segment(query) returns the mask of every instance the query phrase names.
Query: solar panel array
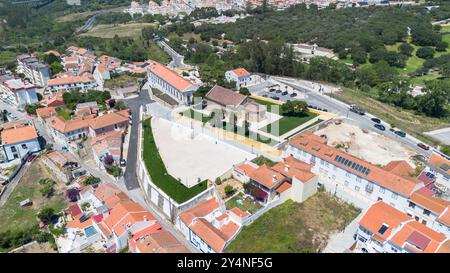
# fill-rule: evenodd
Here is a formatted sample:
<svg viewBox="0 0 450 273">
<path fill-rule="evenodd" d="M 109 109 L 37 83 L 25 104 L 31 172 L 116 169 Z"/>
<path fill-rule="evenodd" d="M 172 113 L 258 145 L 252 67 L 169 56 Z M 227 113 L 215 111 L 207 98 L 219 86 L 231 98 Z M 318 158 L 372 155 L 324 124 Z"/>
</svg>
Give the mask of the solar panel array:
<svg viewBox="0 0 450 273">
<path fill-rule="evenodd" d="M 339 163 L 344 165 L 352 169 L 365 175 L 367 175 L 369 174 L 371 170 L 370 169 L 352 161 L 341 156 L 337 154 L 334 160 Z"/>
</svg>

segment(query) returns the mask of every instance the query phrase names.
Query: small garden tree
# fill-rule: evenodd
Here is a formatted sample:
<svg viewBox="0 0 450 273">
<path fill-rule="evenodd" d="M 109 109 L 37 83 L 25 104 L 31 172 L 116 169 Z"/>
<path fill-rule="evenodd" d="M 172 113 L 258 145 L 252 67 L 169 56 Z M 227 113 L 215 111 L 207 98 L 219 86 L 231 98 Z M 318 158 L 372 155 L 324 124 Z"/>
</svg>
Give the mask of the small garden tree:
<svg viewBox="0 0 450 273">
<path fill-rule="evenodd" d="M 74 202 L 78 201 L 79 197 L 79 189 L 77 188 L 71 188 L 66 191 L 66 197 L 70 202 Z"/>
<path fill-rule="evenodd" d="M 306 115 L 308 112 L 308 105 L 306 102 L 302 101 L 289 101 L 285 103 L 281 106 L 281 108 L 282 112 L 287 115 L 294 116 L 299 116 Z"/>
<path fill-rule="evenodd" d="M 87 185 L 93 185 L 97 184 L 101 182 L 101 179 L 97 177 L 93 176 L 91 176 L 85 180 L 84 184 Z"/>
<path fill-rule="evenodd" d="M 227 185 L 224 187 L 224 191 L 226 195 L 227 196 L 231 196 L 229 195 L 233 194 L 234 190 L 233 186 L 229 185 Z"/>
<path fill-rule="evenodd" d="M 47 207 L 47 208 L 42 209 L 38 214 L 37 216 L 41 222 L 42 222 L 45 224 L 51 223 L 52 220 L 55 215 L 54 210 L 55 209 L 51 208 Z"/>
<path fill-rule="evenodd" d="M 249 90 L 247 89 L 249 88 L 242 87 L 244 88 L 240 88 L 239 93 L 246 96 L 250 96 L 251 94 Z"/>
</svg>

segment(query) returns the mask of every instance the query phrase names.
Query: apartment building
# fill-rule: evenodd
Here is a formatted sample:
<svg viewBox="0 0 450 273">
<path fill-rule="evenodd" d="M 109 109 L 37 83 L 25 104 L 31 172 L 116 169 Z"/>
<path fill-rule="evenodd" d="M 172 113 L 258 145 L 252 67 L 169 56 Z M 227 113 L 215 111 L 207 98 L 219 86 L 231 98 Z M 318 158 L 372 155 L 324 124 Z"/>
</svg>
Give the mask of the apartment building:
<svg viewBox="0 0 450 273">
<path fill-rule="evenodd" d="M 426 170 L 434 175 L 436 183 L 445 190 L 450 189 L 450 157 L 447 156 L 439 152 L 434 151 L 429 159 L 428 158 L 427 164 L 427 168 Z"/>
<path fill-rule="evenodd" d="M 55 78 L 48 80 L 47 86 L 47 90 L 52 92 L 65 91 L 71 90 L 78 89 L 82 91 L 86 91 L 90 89 L 96 89 L 98 85 L 94 78 L 89 76 L 64 76 L 66 77 Z"/>
<path fill-rule="evenodd" d="M 19 108 L 23 108 L 27 104 L 34 104 L 38 102 L 38 98 L 36 92 L 36 87 L 27 80 L 17 79 L 10 79 L 0 83 L 0 98 L 4 101 L 6 101 L 19 107 Z"/>
<path fill-rule="evenodd" d="M 17 63 L 17 68 L 16 72 L 20 74 L 24 74 L 26 79 L 27 79 L 33 84 L 39 87 L 44 87 L 47 83 L 50 78 L 50 74 L 48 65 L 44 63 L 39 61 L 36 57 L 30 54 L 21 54 L 16 57 Z"/>
<path fill-rule="evenodd" d="M 401 175 L 397 172 L 392 172 L 389 167 L 386 169 L 372 164 L 350 155 L 326 144 L 326 139 L 308 132 L 304 132 L 290 140 L 288 146 L 286 153 L 294 157 L 312 165 L 312 172 L 319 176 L 319 184 L 323 185 L 327 190 L 335 193 L 343 199 L 347 199 L 347 196 L 343 196 L 346 191 L 349 195 L 362 201 L 367 206 L 377 201 L 382 200 L 392 206 L 400 210 L 404 210 L 408 205 L 408 197 L 415 191 L 424 185 L 408 175 L 408 169 Z"/>
</svg>

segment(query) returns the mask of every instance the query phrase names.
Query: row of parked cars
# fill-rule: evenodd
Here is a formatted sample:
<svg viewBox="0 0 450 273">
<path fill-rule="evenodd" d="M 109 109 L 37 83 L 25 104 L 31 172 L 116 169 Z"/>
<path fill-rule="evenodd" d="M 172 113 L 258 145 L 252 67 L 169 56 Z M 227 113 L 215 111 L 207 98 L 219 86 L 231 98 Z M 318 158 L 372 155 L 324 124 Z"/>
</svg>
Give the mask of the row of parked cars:
<svg viewBox="0 0 450 273">
<path fill-rule="evenodd" d="M 384 131 L 386 130 L 385 126 L 381 124 L 381 120 L 378 118 L 371 118 L 371 121 L 375 123 L 374 126 L 376 128 L 382 131 Z M 400 130 L 397 130 L 393 128 L 388 129 L 395 134 L 401 137 L 406 137 L 406 133 Z M 417 146 L 422 149 L 427 151 L 431 148 L 430 147 L 422 143 L 417 143 Z"/>
</svg>

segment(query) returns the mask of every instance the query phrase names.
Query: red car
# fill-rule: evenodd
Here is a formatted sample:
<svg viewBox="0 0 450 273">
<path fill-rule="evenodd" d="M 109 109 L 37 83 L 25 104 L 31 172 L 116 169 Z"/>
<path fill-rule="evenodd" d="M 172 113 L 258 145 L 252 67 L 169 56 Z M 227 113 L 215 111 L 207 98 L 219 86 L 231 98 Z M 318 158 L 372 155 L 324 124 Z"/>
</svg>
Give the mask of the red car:
<svg viewBox="0 0 450 273">
<path fill-rule="evenodd" d="M 27 162 L 32 162 L 35 158 L 37 156 L 33 155 L 31 155 L 27 158 Z"/>
<path fill-rule="evenodd" d="M 428 151 L 429 150 L 429 146 L 426 145 L 422 143 L 418 143 L 417 146 L 423 149 Z"/>
</svg>

